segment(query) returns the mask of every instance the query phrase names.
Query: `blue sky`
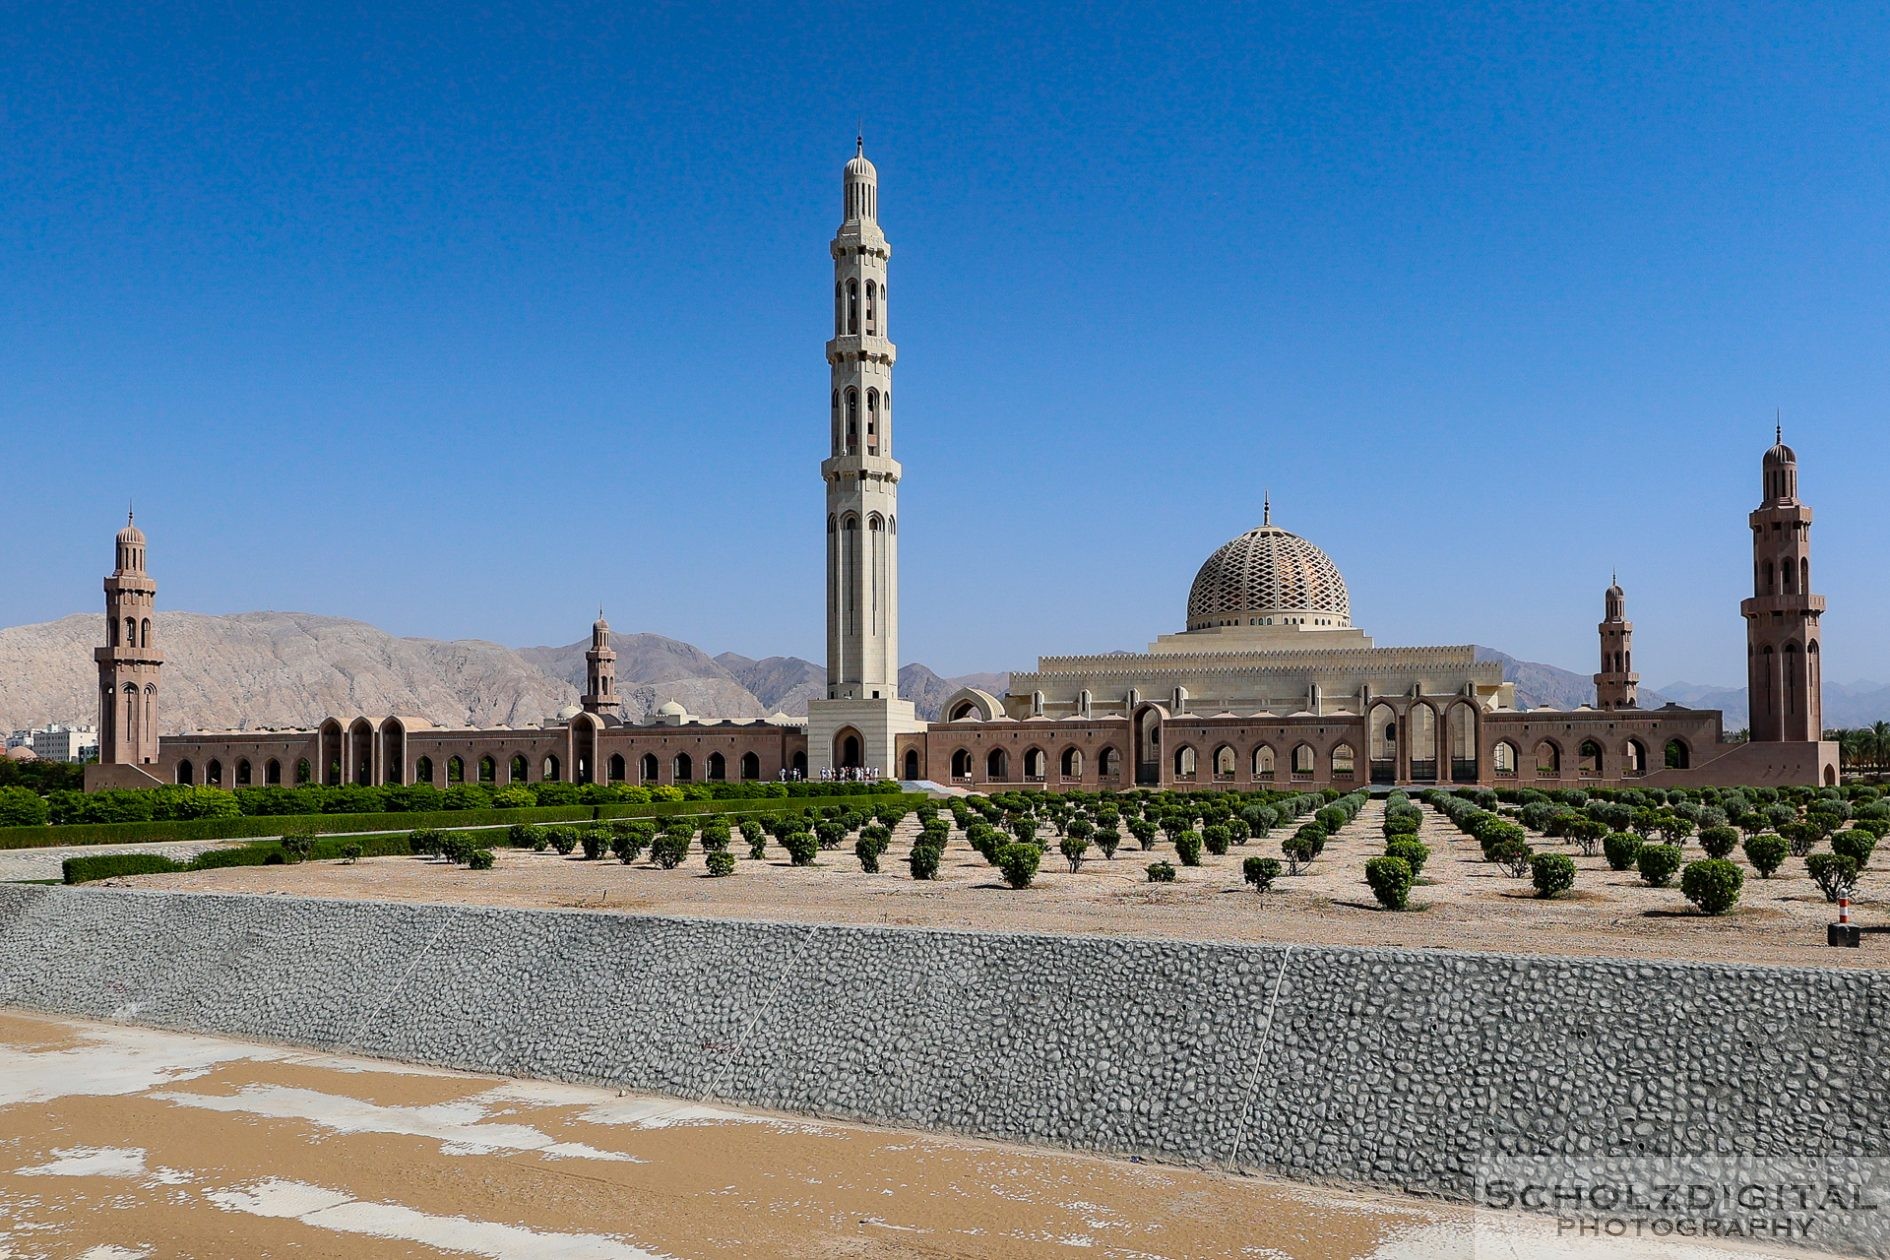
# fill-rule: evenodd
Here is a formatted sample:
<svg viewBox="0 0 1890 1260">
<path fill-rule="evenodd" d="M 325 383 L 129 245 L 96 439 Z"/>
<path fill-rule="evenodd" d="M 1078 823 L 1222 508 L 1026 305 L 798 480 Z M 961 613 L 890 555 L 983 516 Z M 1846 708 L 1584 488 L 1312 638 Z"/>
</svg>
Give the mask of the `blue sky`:
<svg viewBox="0 0 1890 1260">
<path fill-rule="evenodd" d="M 0 625 L 93 610 L 126 498 L 135 496 L 168 609 L 294 609 L 363 618 L 399 633 L 541 644 L 577 640 L 601 601 L 616 624 L 753 655 L 821 653 L 820 535 L 830 263 L 843 163 L 862 119 L 894 251 L 905 654 L 947 672 L 1025 667 L 1040 653 L 1135 647 L 1180 625 L 1194 568 L 1274 497 L 1276 521 L 1326 547 L 1349 578 L 1356 620 L 1386 644 L 1480 642 L 1588 672 L 1610 567 L 1627 586 L 1647 682 L 1740 680 L 1749 511 L 1776 407 L 1804 461 L 1832 680 L 1890 677 L 1884 483 L 1890 448 L 1890 18 L 1866 5 L 679 6 L 422 6 L 26 6 L 0 26 L 0 507 Z"/>
</svg>

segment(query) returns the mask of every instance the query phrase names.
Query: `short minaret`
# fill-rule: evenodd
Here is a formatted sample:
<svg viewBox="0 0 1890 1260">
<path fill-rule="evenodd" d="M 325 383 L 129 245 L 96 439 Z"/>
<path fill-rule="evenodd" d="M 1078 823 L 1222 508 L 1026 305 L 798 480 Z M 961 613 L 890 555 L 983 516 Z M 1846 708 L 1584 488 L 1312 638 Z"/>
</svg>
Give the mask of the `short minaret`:
<svg viewBox="0 0 1890 1260">
<path fill-rule="evenodd" d="M 844 166 L 843 221 L 829 249 L 834 263 L 834 329 L 825 351 L 830 368 L 830 454 L 820 465 L 826 492 L 827 630 L 827 685 L 825 699 L 809 707 L 809 769 L 873 767 L 892 773 L 895 733 L 919 728 L 910 703 L 898 700 L 898 544 L 897 487 L 902 470 L 892 456 L 891 374 L 896 352 L 888 336 L 887 272 L 890 248 L 878 224 L 877 172 L 856 140 L 856 155 Z"/>
<path fill-rule="evenodd" d="M 1763 501 L 1749 516 L 1754 552 L 1754 596 L 1741 602 L 1748 629 L 1749 730 L 1752 741 L 1816 742 L 1822 739 L 1820 618 L 1826 606 L 1825 598 L 1811 593 L 1810 534 L 1813 513 L 1798 497 L 1798 467 L 1795 452 L 1782 442 L 1782 428 L 1762 461 Z"/>
<path fill-rule="evenodd" d="M 1606 592 L 1604 600 L 1604 618 L 1598 625 L 1600 644 L 1600 672 L 1594 676 L 1598 707 L 1607 710 L 1636 708 L 1638 704 L 1638 675 L 1632 668 L 1632 623 L 1625 618 L 1625 593 L 1615 579 Z"/>
<path fill-rule="evenodd" d="M 585 694 L 580 698 L 583 711 L 601 716 L 616 716 L 620 713 L 621 703 L 615 689 L 615 675 L 616 655 L 611 646 L 611 631 L 600 607 L 599 618 L 593 623 L 591 647 L 586 651 L 587 679 Z"/>
<path fill-rule="evenodd" d="M 104 581 L 107 636 L 105 645 L 95 649 L 99 690 L 99 760 L 101 766 L 155 766 L 159 757 L 158 704 L 158 676 L 164 655 L 157 649 L 154 632 L 154 604 L 156 585 L 146 571 L 146 537 L 129 514 L 127 524 L 116 536 L 116 568 Z"/>
</svg>

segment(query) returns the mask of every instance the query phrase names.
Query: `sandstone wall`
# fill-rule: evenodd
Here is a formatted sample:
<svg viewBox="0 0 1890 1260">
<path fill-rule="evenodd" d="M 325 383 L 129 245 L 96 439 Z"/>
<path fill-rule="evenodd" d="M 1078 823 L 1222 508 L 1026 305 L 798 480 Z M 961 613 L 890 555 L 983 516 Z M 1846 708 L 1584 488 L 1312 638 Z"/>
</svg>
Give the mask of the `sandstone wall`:
<svg viewBox="0 0 1890 1260">
<path fill-rule="evenodd" d="M 886 929 L 93 889 L 0 886 L 0 1004 L 341 1050 L 477 1071 L 532 1076 L 895 1125 L 1351 1181 L 1464 1199 L 1487 1152 L 1567 1156 L 1714 1153 L 1869 1160 L 1890 1154 L 1890 1073 L 1885 1070 L 1890 976 L 1868 972 Z"/>
</svg>

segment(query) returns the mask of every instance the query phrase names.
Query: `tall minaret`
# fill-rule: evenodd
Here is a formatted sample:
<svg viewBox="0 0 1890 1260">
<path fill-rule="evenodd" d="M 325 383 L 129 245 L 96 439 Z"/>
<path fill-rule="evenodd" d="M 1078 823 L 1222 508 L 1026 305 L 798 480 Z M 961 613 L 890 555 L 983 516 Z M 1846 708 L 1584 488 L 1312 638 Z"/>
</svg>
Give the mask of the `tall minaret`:
<svg viewBox="0 0 1890 1260">
<path fill-rule="evenodd" d="M 615 675 L 616 655 L 611 646 L 610 628 L 600 607 L 599 618 L 593 623 L 591 648 L 585 654 L 587 669 L 586 693 L 580 699 L 584 711 L 602 716 L 614 716 L 620 713 L 621 701 L 615 690 Z"/>
<path fill-rule="evenodd" d="M 127 525 L 116 536 L 116 570 L 104 580 L 107 627 L 107 644 L 95 649 L 99 680 L 99 759 L 101 766 L 155 766 L 159 751 L 157 716 L 158 673 L 164 656 L 154 645 L 154 603 L 156 584 L 145 570 L 146 538 L 129 515 Z"/>
<path fill-rule="evenodd" d="M 897 486 L 902 468 L 892 457 L 891 375 L 896 351 L 888 336 L 887 268 L 890 248 L 878 223 L 877 172 L 856 140 L 856 155 L 844 166 L 843 221 L 829 249 L 834 263 L 834 331 L 825 348 L 830 370 L 830 453 L 820 466 L 826 490 L 827 628 L 827 686 L 825 699 L 809 709 L 809 759 L 812 770 L 853 765 L 892 770 L 894 733 L 918 728 L 910 703 L 897 700 L 898 642 Z"/>
<path fill-rule="evenodd" d="M 1625 618 L 1625 594 L 1616 579 L 1604 594 L 1604 620 L 1599 625 L 1601 671 L 1594 676 L 1598 707 L 1605 710 L 1636 708 L 1638 703 L 1638 674 L 1632 670 L 1632 623 Z"/>
<path fill-rule="evenodd" d="M 1810 530 L 1813 513 L 1798 498 L 1796 454 L 1782 442 L 1782 428 L 1762 461 L 1764 501 L 1749 516 L 1754 548 L 1754 595 L 1740 605 L 1748 627 L 1749 729 L 1753 741 L 1813 742 L 1822 740 L 1820 617 L 1826 606 L 1825 598 L 1811 593 Z"/>
</svg>

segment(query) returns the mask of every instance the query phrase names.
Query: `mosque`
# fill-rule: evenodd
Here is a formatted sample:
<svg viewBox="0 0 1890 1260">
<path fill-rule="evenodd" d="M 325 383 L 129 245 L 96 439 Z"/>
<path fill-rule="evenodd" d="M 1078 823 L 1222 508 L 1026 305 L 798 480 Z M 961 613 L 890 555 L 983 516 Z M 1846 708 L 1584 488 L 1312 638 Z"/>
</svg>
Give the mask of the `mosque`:
<svg viewBox="0 0 1890 1260">
<path fill-rule="evenodd" d="M 420 715 L 335 715 L 313 729 L 159 735 L 160 651 L 152 636 L 156 585 L 146 569 L 146 538 L 131 520 L 116 538 L 116 569 L 104 582 L 108 638 L 98 649 L 100 763 L 87 768 L 87 789 L 203 784 L 225 787 L 309 784 L 689 783 L 869 772 L 972 789 L 1351 788 L 1370 784 L 1570 787 L 1835 784 L 1837 746 L 1821 740 L 1820 596 L 1810 593 L 1810 509 L 1797 498 L 1797 455 L 1779 439 L 1762 457 L 1762 503 L 1751 514 L 1754 594 L 1740 605 L 1747 627 L 1751 738 L 1729 743 L 1719 711 L 1639 707 L 1624 591 L 1615 584 L 1604 593 L 1595 704 L 1572 710 L 1518 709 L 1497 664 L 1477 661 L 1471 646 L 1382 648 L 1351 622 L 1349 592 L 1340 570 L 1316 544 L 1273 523 L 1269 502 L 1260 525 L 1217 548 L 1194 577 L 1182 632 L 1159 635 L 1144 652 L 1040 657 L 1036 670 L 1012 675 L 1006 696 L 961 689 L 929 725 L 898 694 L 898 463 L 894 458 L 888 243 L 878 223 L 877 172 L 858 144 L 843 173 L 843 221 L 830 247 L 834 268 L 833 332 L 825 347 L 830 371 L 830 454 L 819 466 L 825 486 L 827 687 L 804 721 L 697 719 L 672 702 L 639 724 L 622 720 L 608 623 L 595 622 L 580 702 L 539 726 L 468 729 L 437 726 Z"/>
</svg>

